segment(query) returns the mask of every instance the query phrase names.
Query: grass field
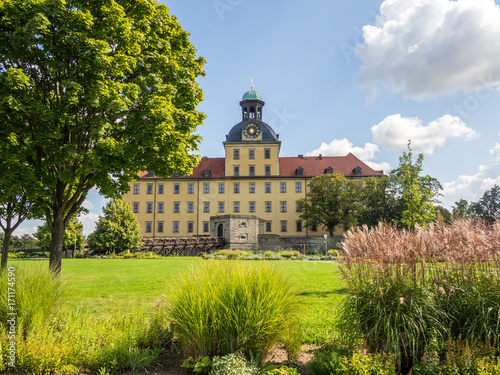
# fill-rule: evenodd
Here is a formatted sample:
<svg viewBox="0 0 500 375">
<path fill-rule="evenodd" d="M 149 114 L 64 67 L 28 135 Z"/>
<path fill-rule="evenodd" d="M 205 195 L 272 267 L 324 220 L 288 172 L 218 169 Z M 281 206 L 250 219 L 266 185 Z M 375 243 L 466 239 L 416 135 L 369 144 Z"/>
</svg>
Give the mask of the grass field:
<svg viewBox="0 0 500 375">
<path fill-rule="evenodd" d="M 157 259 L 63 259 L 62 274 L 67 286 L 65 301 L 68 308 L 82 310 L 86 313 L 94 315 L 104 315 L 116 312 L 134 312 L 152 308 L 170 286 L 175 288 L 177 275 L 201 264 L 207 261 L 200 258 L 184 257 L 173 257 Z M 297 286 L 301 303 L 301 319 L 305 335 L 305 343 L 324 343 L 330 341 L 335 335 L 334 322 L 336 309 L 345 291 L 345 285 L 336 264 L 319 262 L 275 261 L 274 265 L 293 280 Z M 9 266 L 21 265 L 27 262 L 44 262 L 48 265 L 47 260 L 16 260 L 10 259 Z"/>
</svg>

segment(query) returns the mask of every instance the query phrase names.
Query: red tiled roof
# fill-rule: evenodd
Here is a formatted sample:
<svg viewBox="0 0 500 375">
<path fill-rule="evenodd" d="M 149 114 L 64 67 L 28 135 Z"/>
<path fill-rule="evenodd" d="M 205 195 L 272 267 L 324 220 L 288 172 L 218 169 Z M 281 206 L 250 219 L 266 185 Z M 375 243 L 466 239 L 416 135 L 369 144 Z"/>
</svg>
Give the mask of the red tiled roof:
<svg viewBox="0 0 500 375">
<path fill-rule="evenodd" d="M 280 157 L 280 173 L 279 177 L 297 177 L 296 169 L 300 167 L 303 168 L 303 177 L 312 177 L 323 174 L 328 167 L 332 168 L 333 172 L 340 172 L 347 177 L 359 177 L 382 176 L 383 172 L 374 170 L 351 153 L 342 157 L 309 156 L 287 157 Z M 198 165 L 194 169 L 192 174 L 180 178 L 204 178 L 203 173 L 204 169 L 209 169 L 211 173 L 210 178 L 225 178 L 225 158 L 213 158 L 203 157 Z M 153 178 L 147 176 L 149 172 L 141 172 L 139 175 L 141 179 Z M 358 165 L 361 169 L 361 174 L 356 176 L 354 170 Z M 254 176 L 257 178 L 265 176 Z M 239 176 L 243 178 L 248 176 Z"/>
<path fill-rule="evenodd" d="M 303 176 L 308 177 L 312 177 L 323 174 L 328 167 L 332 168 L 334 172 L 340 172 L 347 177 L 357 177 L 382 176 L 383 172 L 374 170 L 351 153 L 346 156 L 340 157 L 321 156 L 323 155 L 315 156 L 284 157 L 280 158 L 280 176 L 289 177 L 296 176 L 296 171 L 299 167 L 303 168 Z M 359 166 L 361 169 L 361 175 L 355 175 L 354 169 Z"/>
</svg>

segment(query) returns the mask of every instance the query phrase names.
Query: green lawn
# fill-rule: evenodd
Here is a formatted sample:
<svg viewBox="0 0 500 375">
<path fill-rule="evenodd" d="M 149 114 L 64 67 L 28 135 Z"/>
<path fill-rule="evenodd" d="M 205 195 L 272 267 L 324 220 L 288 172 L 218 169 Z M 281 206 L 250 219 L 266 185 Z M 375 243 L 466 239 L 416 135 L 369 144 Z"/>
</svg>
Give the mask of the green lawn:
<svg viewBox="0 0 500 375">
<path fill-rule="evenodd" d="M 190 267 L 199 265 L 206 261 L 200 258 L 179 257 L 156 259 L 63 259 L 62 274 L 67 284 L 66 302 L 68 307 L 83 310 L 90 314 L 103 315 L 114 311 L 133 312 L 151 308 L 169 287 L 175 287 L 176 277 L 179 273 L 187 271 Z M 289 261 L 275 261 L 275 265 L 294 280 L 300 292 L 301 308 L 301 318 L 305 334 L 305 341 L 309 343 L 323 343 L 331 339 L 334 334 L 335 311 L 344 294 L 345 284 L 341 278 L 337 265 L 333 263 Z M 18 260 L 10 259 L 9 265 L 21 264 L 32 260 Z M 48 267 L 48 260 L 40 260 L 36 262 L 46 262 Z"/>
</svg>

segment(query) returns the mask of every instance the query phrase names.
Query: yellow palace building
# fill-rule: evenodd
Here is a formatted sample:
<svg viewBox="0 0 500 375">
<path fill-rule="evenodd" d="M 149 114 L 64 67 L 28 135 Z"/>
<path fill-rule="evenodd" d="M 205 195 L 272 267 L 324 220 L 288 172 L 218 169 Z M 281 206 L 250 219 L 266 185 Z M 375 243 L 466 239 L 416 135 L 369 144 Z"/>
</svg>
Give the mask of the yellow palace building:
<svg viewBox="0 0 500 375">
<path fill-rule="evenodd" d="M 305 197 L 310 179 L 315 176 L 327 173 L 341 172 L 348 178 L 361 180 L 367 177 L 382 176 L 382 171 L 375 171 L 352 154 L 340 157 L 308 156 L 280 157 L 281 141 L 273 129 L 263 121 L 263 108 L 265 104 L 261 95 L 252 89 L 244 94 L 241 101 L 242 119 L 228 133 L 224 142 L 225 156 L 220 158 L 203 157 L 191 175 L 166 178 L 156 176 L 151 172 L 142 172 L 138 180 L 131 182 L 130 190 L 122 197 L 129 201 L 140 224 L 143 238 L 215 236 L 224 237 L 222 225 L 217 226 L 211 225 L 213 221 L 229 215 L 239 218 L 258 218 L 258 234 L 284 237 L 321 237 L 328 232 L 321 228 L 305 229 L 300 221 L 296 203 L 297 199 Z"/>
</svg>

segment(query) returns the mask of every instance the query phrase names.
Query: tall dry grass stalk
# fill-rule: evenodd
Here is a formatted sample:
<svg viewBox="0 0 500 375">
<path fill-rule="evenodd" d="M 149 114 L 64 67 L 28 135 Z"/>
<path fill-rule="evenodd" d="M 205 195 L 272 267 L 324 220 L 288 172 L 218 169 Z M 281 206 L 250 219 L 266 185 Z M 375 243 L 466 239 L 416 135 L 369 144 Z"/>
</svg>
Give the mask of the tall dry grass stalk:
<svg viewBox="0 0 500 375">
<path fill-rule="evenodd" d="M 389 351 L 400 357 L 399 365 L 409 366 L 421 357 L 426 346 L 432 341 L 444 345 L 446 338 L 457 339 L 461 337 L 470 341 L 497 342 L 500 334 L 500 222 L 489 226 L 481 222 L 475 222 L 464 219 L 456 219 L 450 226 L 441 221 L 424 228 L 417 227 L 414 231 L 398 230 L 395 224 L 381 223 L 373 228 L 364 227 L 352 229 L 345 234 L 345 241 L 340 245 L 344 255 L 341 261 L 341 271 L 347 283 L 351 297 L 345 300 L 340 320 L 346 328 L 350 325 L 363 336 L 366 346 L 373 351 Z"/>
</svg>

